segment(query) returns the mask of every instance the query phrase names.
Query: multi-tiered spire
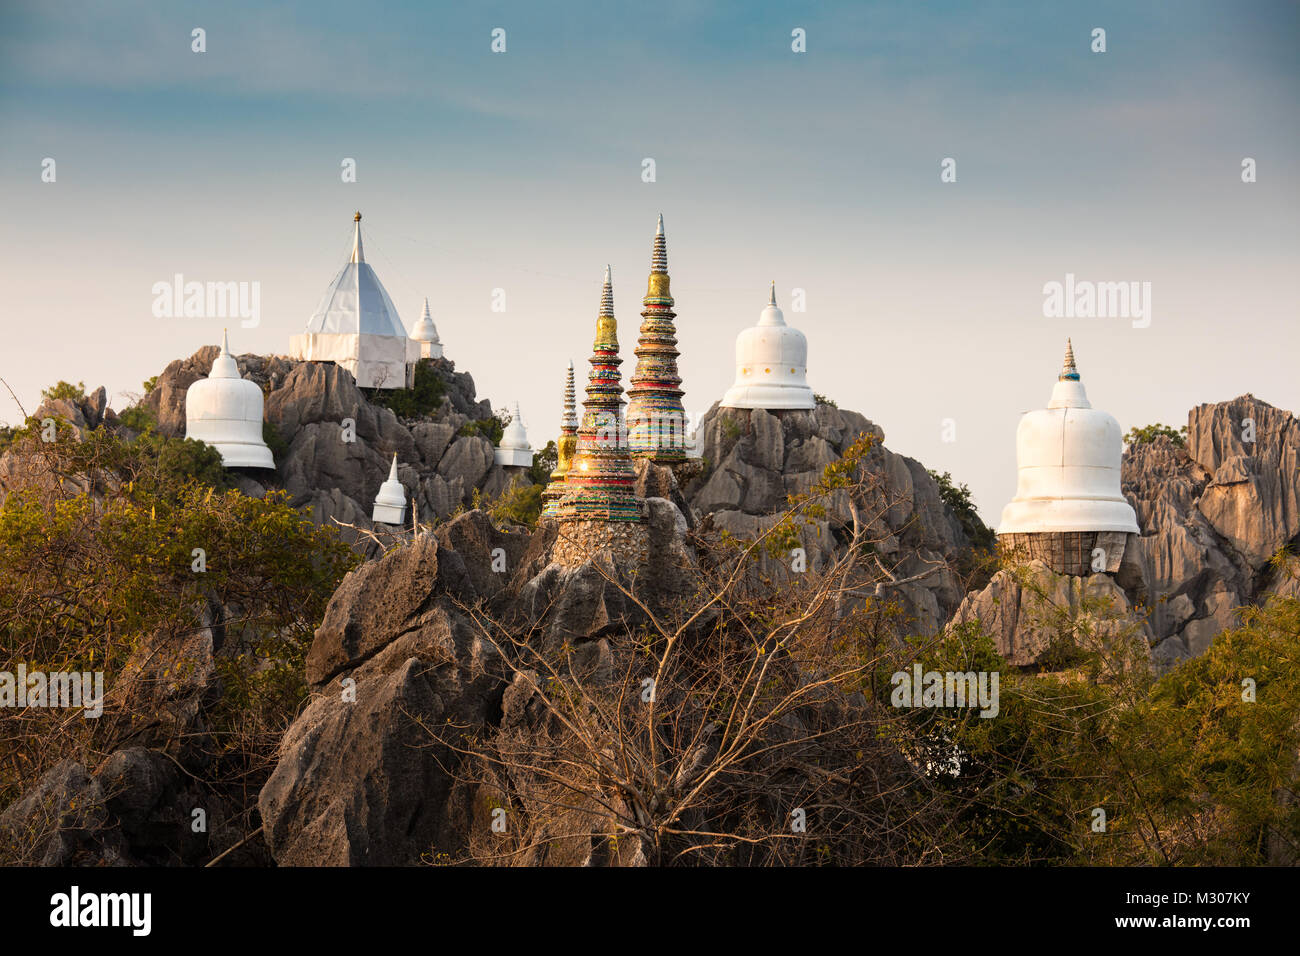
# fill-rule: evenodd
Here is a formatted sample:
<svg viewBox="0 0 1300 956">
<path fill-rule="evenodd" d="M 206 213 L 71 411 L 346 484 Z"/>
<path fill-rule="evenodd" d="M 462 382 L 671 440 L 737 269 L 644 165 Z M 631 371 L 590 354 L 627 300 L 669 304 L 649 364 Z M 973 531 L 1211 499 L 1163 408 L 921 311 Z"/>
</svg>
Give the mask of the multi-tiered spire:
<svg viewBox="0 0 1300 956">
<path fill-rule="evenodd" d="M 634 493 L 634 472 L 622 423 L 623 389 L 621 383 L 619 350 L 610 271 L 607 265 L 605 273 L 582 422 L 577 435 L 577 449 L 565 479 L 566 492 L 556 508 L 556 516 L 561 520 L 638 521 L 642 518 L 642 503 Z"/>
<path fill-rule="evenodd" d="M 1067 346 L 1062 370 L 1058 377 L 1058 381 L 1079 381 L 1080 378 L 1075 361 L 1071 340 L 1067 337 Z"/>
<path fill-rule="evenodd" d="M 556 514 L 558 505 L 566 490 L 565 480 L 572 463 L 577 445 L 578 422 L 576 412 L 574 368 L 571 360 L 567 369 L 560 437 L 557 442 L 557 465 L 551 474 L 549 482 L 542 496 L 544 506 L 543 516 L 553 518 Z"/>
<path fill-rule="evenodd" d="M 633 456 L 663 463 L 679 462 L 685 459 L 685 415 L 681 398 L 683 394 L 676 362 L 679 352 L 676 347 L 674 302 L 670 290 L 663 219 L 660 214 L 653 245 L 652 258 L 639 341 L 636 349 L 637 365 L 630 382 L 627 416 L 628 444 Z"/>
</svg>

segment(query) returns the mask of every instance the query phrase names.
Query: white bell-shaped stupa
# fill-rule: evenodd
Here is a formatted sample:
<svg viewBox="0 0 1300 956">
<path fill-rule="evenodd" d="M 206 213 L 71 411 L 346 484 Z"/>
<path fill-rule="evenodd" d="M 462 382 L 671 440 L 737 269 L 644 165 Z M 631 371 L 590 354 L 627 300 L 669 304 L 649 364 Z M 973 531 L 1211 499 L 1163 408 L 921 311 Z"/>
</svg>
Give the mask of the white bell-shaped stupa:
<svg viewBox="0 0 1300 956">
<path fill-rule="evenodd" d="M 530 468 L 533 462 L 534 450 L 530 445 L 526 430 L 523 424 L 519 405 L 517 400 L 514 405 L 511 422 L 504 429 L 502 438 L 494 453 L 495 463 L 507 467 Z"/>
<path fill-rule="evenodd" d="M 394 389 L 405 388 L 409 345 L 406 331 L 391 300 L 372 267 L 365 262 L 360 231 L 361 213 L 355 215 L 354 247 L 351 258 L 334 278 L 307 324 L 305 332 L 290 338 L 291 357 L 311 361 L 332 361 L 351 372 L 359 387 Z"/>
<path fill-rule="evenodd" d="M 1009 535 L 1066 532 L 1110 532 L 1139 533 L 1135 512 L 1121 492 L 1122 431 L 1114 417 L 1091 406 L 1077 370 L 1071 344 L 1068 340 L 1064 363 L 1047 408 L 1026 413 L 1021 419 L 1017 431 L 1018 488 L 1014 498 L 1003 510 L 997 535 Z"/>
<path fill-rule="evenodd" d="M 777 307 L 773 281 L 768 304 L 762 311 L 757 325 L 741 332 L 736 341 L 736 380 L 721 402 L 724 407 L 740 408 L 785 409 L 813 410 L 816 406 L 813 392 L 807 383 L 807 343 L 804 334 L 786 324 L 782 310 Z"/>
<path fill-rule="evenodd" d="M 408 360 L 413 362 L 425 358 L 443 358 L 443 350 L 437 330 L 432 318 L 428 299 L 425 296 L 422 316 L 411 333 Z"/>
<path fill-rule="evenodd" d="M 229 352 L 227 335 L 224 331 L 220 353 L 214 361 L 208 377 L 194 382 L 186 392 L 186 437 L 201 441 L 217 449 L 225 466 L 270 469 L 275 468 L 272 453 L 263 440 L 263 394 L 258 385 L 241 377 L 236 360 Z"/>
<path fill-rule="evenodd" d="M 397 456 L 394 454 L 388 478 L 380 487 L 374 502 L 372 517 L 373 522 L 394 525 L 404 525 L 406 506 L 406 490 L 398 478 L 397 469 Z"/>
</svg>

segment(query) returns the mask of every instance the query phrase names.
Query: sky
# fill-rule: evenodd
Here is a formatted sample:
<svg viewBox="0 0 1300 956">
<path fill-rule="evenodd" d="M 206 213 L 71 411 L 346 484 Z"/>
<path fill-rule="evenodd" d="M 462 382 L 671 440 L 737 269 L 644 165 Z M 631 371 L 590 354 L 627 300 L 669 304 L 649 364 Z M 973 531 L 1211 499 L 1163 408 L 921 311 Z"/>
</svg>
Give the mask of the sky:
<svg viewBox="0 0 1300 956">
<path fill-rule="evenodd" d="M 788 322 L 807 334 L 811 387 L 883 427 L 886 446 L 968 485 L 989 524 L 1016 490 L 1014 432 L 1021 413 L 1046 405 L 1069 335 L 1092 402 L 1129 426 L 1185 423 L 1189 408 L 1249 393 L 1284 409 L 1300 408 L 1297 278 L 1300 274 L 1300 5 L 1291 2 L 1069 3 L 491 3 L 30 3 L 0 0 L 0 375 L 31 413 L 43 388 L 61 379 L 105 386 L 119 410 L 171 361 L 217 341 L 227 325 L 235 353 L 284 354 L 350 252 L 354 210 L 362 210 L 366 254 L 410 329 L 427 295 L 446 353 L 497 409 L 519 402 L 535 446 L 558 433 L 565 366 L 572 358 L 583 386 L 605 263 L 611 264 L 627 382 L 657 215 L 665 218 L 686 410 L 702 415 L 734 380 L 734 336 L 756 321 L 773 279 Z M 258 282 L 261 320 L 254 329 L 225 318 L 157 318 L 153 287 L 180 272 L 189 281 Z M 1079 281 L 1151 283 L 1148 317 L 1046 316 L 1044 286 Z M 21 421 L 18 406 L 0 389 L 0 421 Z M 205 30 L 205 52 L 193 52 L 193 29 Z M 955 181 L 942 181 L 943 160 L 955 160 Z M 505 30 L 505 52 L 492 52 L 495 29 Z M 804 30 L 806 52 L 793 51 L 793 30 Z M 1105 52 L 1093 52 L 1095 29 L 1105 29 Z M 343 182 L 344 160 L 355 160 L 355 182 Z M 1243 160 L 1254 160 L 1255 182 L 1243 182 Z M 505 312 L 493 312 L 495 289 L 505 290 Z M 789 307 L 798 288 L 807 310 Z"/>
</svg>

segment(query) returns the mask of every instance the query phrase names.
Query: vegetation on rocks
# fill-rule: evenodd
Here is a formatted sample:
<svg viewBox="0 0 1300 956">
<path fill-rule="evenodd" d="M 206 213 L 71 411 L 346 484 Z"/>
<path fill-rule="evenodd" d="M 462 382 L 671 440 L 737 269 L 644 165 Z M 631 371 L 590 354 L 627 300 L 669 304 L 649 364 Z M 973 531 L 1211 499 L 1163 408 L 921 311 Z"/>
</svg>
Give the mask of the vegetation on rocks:
<svg viewBox="0 0 1300 956">
<path fill-rule="evenodd" d="M 1187 425 L 1178 429 L 1159 423 L 1139 427 L 1133 427 L 1124 435 L 1123 442 L 1132 445 L 1150 443 L 1158 437 L 1167 437 L 1176 447 L 1185 447 L 1187 438 Z"/>
<path fill-rule="evenodd" d="M 357 559 L 332 530 L 313 525 L 278 492 L 254 499 L 229 488 L 216 451 L 197 441 L 165 438 L 148 429 L 133 440 L 102 426 L 75 440 L 64 427 L 56 442 L 41 442 L 38 424 L 31 421 L 12 449 L 32 469 L 27 487 L 8 494 L 0 506 L 0 671 L 103 671 L 107 690 L 103 719 L 83 720 L 58 709 L 28 708 L 7 714 L 0 742 L 0 807 L 62 758 L 93 766 L 123 742 L 117 735 L 124 719 L 158 714 L 129 715 L 118 683 L 141 648 L 165 635 L 173 643 L 213 626 L 227 634 L 219 668 L 226 682 L 209 720 L 218 729 L 209 758 L 212 786 L 221 786 L 230 760 L 243 769 L 250 765 L 249 736 L 222 736 L 219 728 L 247 727 L 254 714 L 262 724 L 257 761 L 266 762 L 281 728 L 306 695 L 300 668 L 313 631 L 335 586 Z"/>
<path fill-rule="evenodd" d="M 388 408 L 402 419 L 418 419 L 432 415 L 441 406 L 446 390 L 446 383 L 430 360 L 422 360 L 415 365 L 412 387 L 399 389 L 364 389 L 363 393 L 371 404 Z"/>
</svg>

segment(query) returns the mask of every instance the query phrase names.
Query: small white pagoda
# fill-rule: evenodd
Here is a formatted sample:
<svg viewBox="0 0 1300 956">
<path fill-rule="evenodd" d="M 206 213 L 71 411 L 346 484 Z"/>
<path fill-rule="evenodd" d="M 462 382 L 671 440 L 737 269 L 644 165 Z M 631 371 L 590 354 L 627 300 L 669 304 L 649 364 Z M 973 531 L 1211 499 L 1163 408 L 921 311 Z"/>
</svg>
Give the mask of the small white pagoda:
<svg viewBox="0 0 1300 956">
<path fill-rule="evenodd" d="M 408 361 L 413 363 L 421 359 L 443 358 L 443 348 L 435 325 L 432 318 L 428 298 L 425 296 L 422 316 L 411 333 L 408 351 Z"/>
<path fill-rule="evenodd" d="M 1026 413 L 1021 419 L 1016 434 L 1018 485 L 1014 499 L 1004 507 L 997 531 L 1000 548 L 1043 560 L 1060 574 L 1087 574 L 1097 570 L 1115 571 L 1127 545 L 1127 535 L 1140 533 L 1135 512 L 1121 492 L 1122 433 L 1114 417 L 1091 406 L 1076 366 L 1071 342 L 1067 340 L 1065 359 L 1047 408 Z"/>
<path fill-rule="evenodd" d="M 186 415 L 186 437 L 201 441 L 217 449 L 225 466 L 270 469 L 275 468 L 272 453 L 263 440 L 263 392 L 257 384 L 241 377 L 236 360 L 229 351 L 227 334 L 224 330 L 221 347 L 207 378 L 196 380 L 187 390 L 185 403 Z"/>
<path fill-rule="evenodd" d="M 758 324 L 741 332 L 736 341 L 736 380 L 722 400 L 722 407 L 741 408 L 759 408 L 771 410 L 794 409 L 813 410 L 816 406 L 813 392 L 807 383 L 807 342 L 803 333 L 786 324 L 782 310 L 777 307 L 773 281 L 768 303 L 761 313 Z"/>
<path fill-rule="evenodd" d="M 311 361 L 332 361 L 349 370 L 360 387 L 394 389 L 407 387 L 411 345 L 396 309 L 372 267 L 365 262 L 360 228 L 361 212 L 354 216 L 355 231 L 352 255 L 331 283 L 303 333 L 290 338 L 290 357 Z"/>
<path fill-rule="evenodd" d="M 403 525 L 405 520 L 406 504 L 406 490 L 398 478 L 397 469 L 397 456 L 395 452 L 392 462 L 388 478 L 380 487 L 373 505 L 372 519 L 373 523 L 381 523 L 393 525 Z"/>
<path fill-rule="evenodd" d="M 501 441 L 494 453 L 495 463 L 506 467 L 526 468 L 531 466 L 533 462 L 534 450 L 530 445 L 526 430 L 523 424 L 518 401 L 514 403 L 511 422 L 504 429 Z"/>
</svg>

